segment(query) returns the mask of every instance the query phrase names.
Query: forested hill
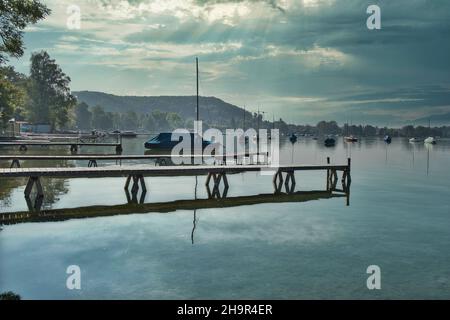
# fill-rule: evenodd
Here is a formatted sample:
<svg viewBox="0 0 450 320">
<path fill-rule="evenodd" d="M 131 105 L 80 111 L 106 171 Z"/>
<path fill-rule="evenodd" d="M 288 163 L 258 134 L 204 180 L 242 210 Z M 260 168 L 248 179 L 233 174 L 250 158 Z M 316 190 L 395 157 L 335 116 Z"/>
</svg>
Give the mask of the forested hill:
<svg viewBox="0 0 450 320">
<path fill-rule="evenodd" d="M 177 113 L 184 119 L 195 119 L 196 100 L 196 96 L 117 96 L 100 92 L 84 91 L 73 92 L 79 102 L 83 102 L 91 106 L 102 106 L 106 112 L 125 113 L 133 111 L 139 114 L 150 114 L 154 111 L 158 110 L 162 112 L 173 112 Z M 238 126 L 242 122 L 244 110 L 240 108 L 214 97 L 200 97 L 200 118 L 210 124 L 228 125 L 235 121 Z M 251 117 L 250 113 L 247 113 L 246 117 Z"/>
</svg>

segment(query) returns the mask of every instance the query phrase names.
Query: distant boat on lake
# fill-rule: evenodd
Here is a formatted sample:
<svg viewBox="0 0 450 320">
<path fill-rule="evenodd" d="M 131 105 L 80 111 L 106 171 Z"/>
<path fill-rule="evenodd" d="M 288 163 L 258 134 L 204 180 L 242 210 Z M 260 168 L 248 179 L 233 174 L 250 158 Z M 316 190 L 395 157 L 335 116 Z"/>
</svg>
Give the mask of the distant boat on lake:
<svg viewBox="0 0 450 320">
<path fill-rule="evenodd" d="M 392 138 L 388 135 L 387 134 L 384 138 L 384 141 L 388 144 L 390 144 L 392 142 Z"/>
<path fill-rule="evenodd" d="M 298 139 L 296 135 L 294 134 L 292 134 L 289 139 L 292 144 L 296 143 Z"/>
<path fill-rule="evenodd" d="M 354 135 L 352 135 L 344 137 L 344 140 L 347 142 L 358 142 L 358 138 L 353 136 Z"/>
<path fill-rule="evenodd" d="M 110 136 L 119 136 L 119 135 L 123 137 L 129 138 L 133 138 L 137 137 L 137 133 L 133 131 L 125 131 L 115 130 L 109 133 Z"/>
<path fill-rule="evenodd" d="M 336 140 L 335 139 L 331 137 L 327 137 L 324 141 L 324 145 L 327 147 L 331 147 L 335 146 L 336 142 Z"/>
<path fill-rule="evenodd" d="M 436 144 L 436 141 L 434 137 L 429 137 L 427 138 L 423 141 L 427 144 Z"/>
<path fill-rule="evenodd" d="M 409 141 L 411 143 L 417 143 L 422 141 L 422 140 L 416 137 L 412 137 L 414 138 L 410 138 Z"/>
</svg>

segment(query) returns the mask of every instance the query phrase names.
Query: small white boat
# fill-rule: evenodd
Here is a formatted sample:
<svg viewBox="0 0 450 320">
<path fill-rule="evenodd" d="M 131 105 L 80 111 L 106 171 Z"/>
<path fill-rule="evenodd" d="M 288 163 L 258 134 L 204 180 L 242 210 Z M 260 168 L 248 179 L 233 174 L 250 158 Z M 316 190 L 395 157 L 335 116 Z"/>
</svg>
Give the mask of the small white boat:
<svg viewBox="0 0 450 320">
<path fill-rule="evenodd" d="M 357 138 L 352 135 L 344 137 L 344 140 L 347 142 L 358 142 L 358 138 Z"/>
<path fill-rule="evenodd" d="M 409 142 L 414 143 L 421 142 L 421 139 L 414 137 L 412 138 L 411 139 L 410 137 Z"/>
<path fill-rule="evenodd" d="M 434 137 L 429 137 L 423 141 L 427 144 L 436 144 L 436 141 Z"/>
</svg>

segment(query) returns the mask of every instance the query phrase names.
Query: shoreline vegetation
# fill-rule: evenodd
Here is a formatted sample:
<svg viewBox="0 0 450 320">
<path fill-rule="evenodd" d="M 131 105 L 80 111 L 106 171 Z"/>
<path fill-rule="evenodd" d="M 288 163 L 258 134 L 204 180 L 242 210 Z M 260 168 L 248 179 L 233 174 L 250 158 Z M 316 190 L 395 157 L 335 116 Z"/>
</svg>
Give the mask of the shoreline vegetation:
<svg viewBox="0 0 450 320">
<path fill-rule="evenodd" d="M 0 293 L 0 300 L 8 300 L 12 301 L 21 300 L 21 296 L 11 291 L 8 292 Z"/>
</svg>

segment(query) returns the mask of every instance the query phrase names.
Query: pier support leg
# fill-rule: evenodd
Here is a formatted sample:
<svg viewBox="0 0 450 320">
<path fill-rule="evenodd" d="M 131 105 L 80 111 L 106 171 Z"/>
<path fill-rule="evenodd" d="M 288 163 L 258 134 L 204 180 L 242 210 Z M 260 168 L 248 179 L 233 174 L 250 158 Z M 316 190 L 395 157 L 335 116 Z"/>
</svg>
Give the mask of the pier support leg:
<svg viewBox="0 0 450 320">
<path fill-rule="evenodd" d="M 21 167 L 20 162 L 18 159 L 16 159 L 12 160 L 12 162 L 10 168 L 15 168 L 13 167 L 19 168 Z"/>
<path fill-rule="evenodd" d="M 95 159 L 93 160 L 89 160 L 88 165 L 88 167 L 98 167 L 97 161 Z"/>
<path fill-rule="evenodd" d="M 76 153 L 78 150 L 78 146 L 76 145 L 71 145 L 70 150 L 72 153 Z"/>
<path fill-rule="evenodd" d="M 219 173 L 209 173 L 207 177 L 206 184 L 205 183 L 207 190 L 208 196 L 210 199 L 215 198 L 217 199 L 226 198 L 227 196 L 228 191 L 229 187 L 229 183 L 226 174 L 223 172 Z M 210 183 L 212 178 L 213 180 L 213 189 L 211 193 Z M 222 193 L 221 191 L 221 184 L 222 180 L 223 181 L 224 188 Z"/>
</svg>

